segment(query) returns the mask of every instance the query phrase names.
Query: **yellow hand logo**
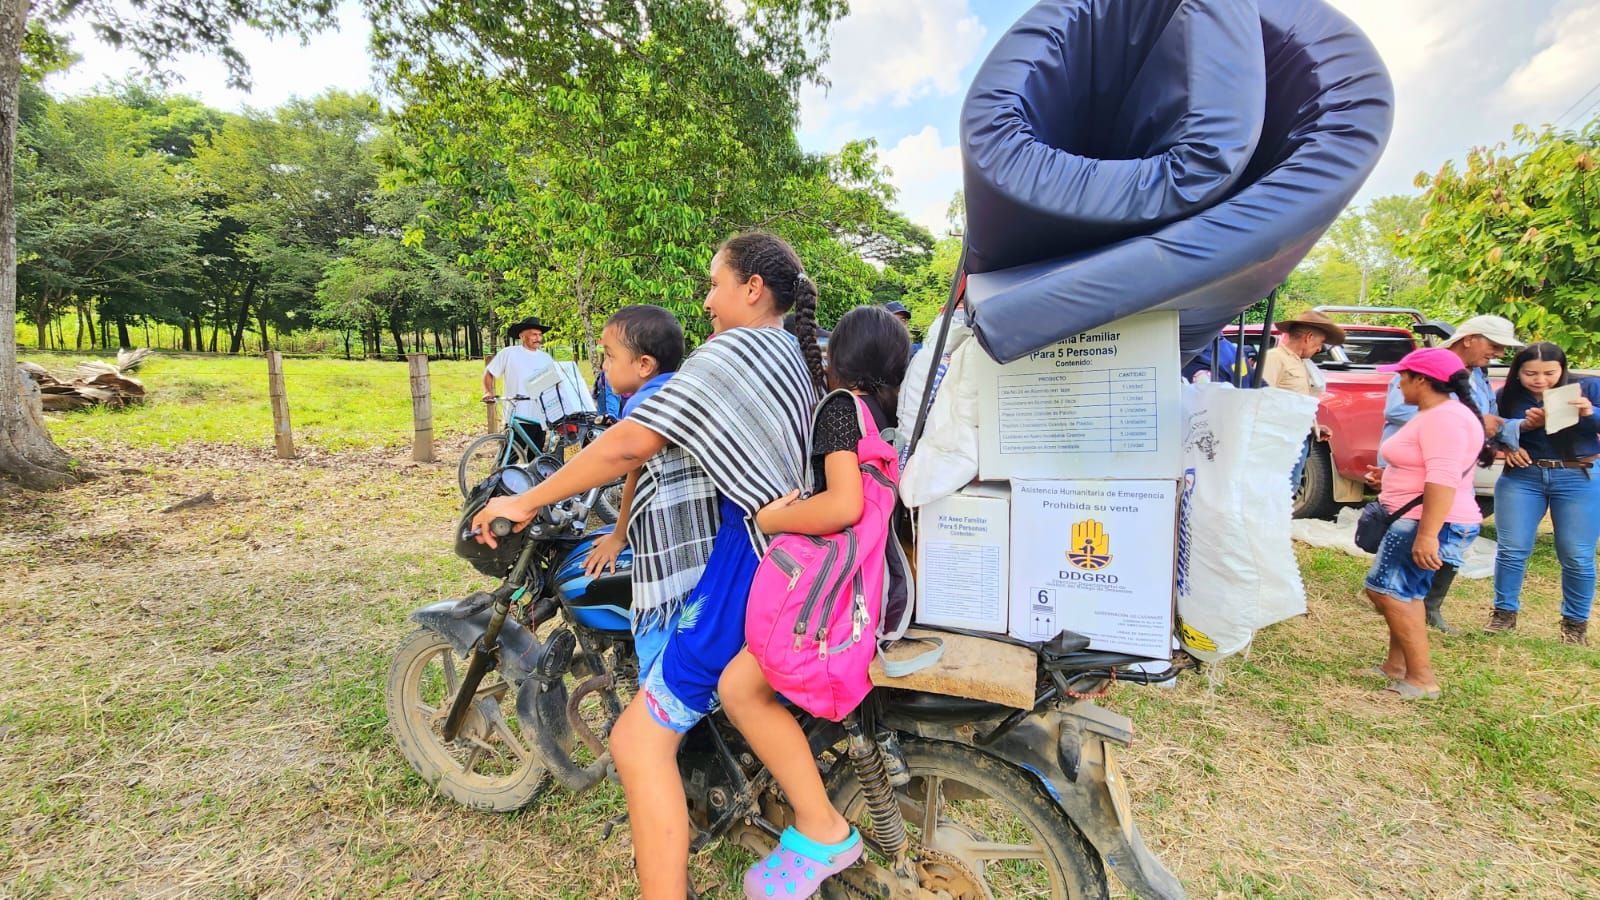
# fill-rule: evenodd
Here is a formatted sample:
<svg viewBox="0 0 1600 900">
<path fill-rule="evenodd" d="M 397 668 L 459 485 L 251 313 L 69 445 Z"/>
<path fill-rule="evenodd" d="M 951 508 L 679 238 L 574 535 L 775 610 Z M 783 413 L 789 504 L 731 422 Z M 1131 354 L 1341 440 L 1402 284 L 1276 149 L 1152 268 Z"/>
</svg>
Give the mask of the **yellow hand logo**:
<svg viewBox="0 0 1600 900">
<path fill-rule="evenodd" d="M 1109 539 L 1101 522 L 1091 519 L 1087 519 L 1073 524 L 1071 531 L 1071 542 L 1067 554 L 1069 561 L 1075 566 L 1082 569 L 1100 569 L 1110 562 Z"/>
<path fill-rule="evenodd" d="M 1074 550 L 1086 554 L 1101 555 L 1105 553 L 1108 542 L 1102 524 L 1095 520 L 1090 519 L 1076 523 L 1072 528 L 1072 546 Z"/>
</svg>

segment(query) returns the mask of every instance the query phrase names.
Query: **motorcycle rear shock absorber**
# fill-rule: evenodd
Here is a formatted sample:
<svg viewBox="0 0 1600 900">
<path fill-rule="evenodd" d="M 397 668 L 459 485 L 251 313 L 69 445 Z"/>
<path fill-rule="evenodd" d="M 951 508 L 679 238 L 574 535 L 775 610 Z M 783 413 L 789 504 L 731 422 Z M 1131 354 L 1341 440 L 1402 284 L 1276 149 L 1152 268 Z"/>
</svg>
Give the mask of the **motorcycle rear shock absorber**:
<svg viewBox="0 0 1600 900">
<path fill-rule="evenodd" d="M 862 789 L 866 801 L 870 823 L 871 837 L 881 852 L 899 862 L 904 860 L 909 846 L 905 822 L 887 775 L 882 757 L 876 741 L 865 733 L 858 719 L 851 715 L 844 724 L 848 735 L 848 756 Z"/>
</svg>

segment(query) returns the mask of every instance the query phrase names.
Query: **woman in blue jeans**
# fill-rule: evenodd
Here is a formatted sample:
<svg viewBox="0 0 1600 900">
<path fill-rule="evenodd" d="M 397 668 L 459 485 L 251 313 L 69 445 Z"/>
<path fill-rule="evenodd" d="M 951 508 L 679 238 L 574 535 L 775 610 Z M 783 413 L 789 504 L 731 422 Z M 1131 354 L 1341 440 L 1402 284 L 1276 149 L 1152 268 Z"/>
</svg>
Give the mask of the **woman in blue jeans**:
<svg viewBox="0 0 1600 900">
<path fill-rule="evenodd" d="M 1596 586 L 1596 545 L 1600 538 L 1600 473 L 1595 470 L 1600 451 L 1600 420 L 1594 413 L 1600 402 L 1600 378 L 1568 376 L 1566 354 L 1554 344 L 1540 341 L 1517 353 L 1498 401 L 1499 413 L 1506 421 L 1500 440 L 1507 448 L 1505 468 L 1495 487 L 1495 513 L 1498 535 L 1494 581 L 1495 605 L 1486 631 L 1493 633 L 1515 630 L 1527 561 L 1532 552 L 1539 525 L 1548 510 L 1552 521 L 1555 545 L 1562 572 L 1561 639 L 1567 643 L 1588 646 L 1587 626 Z M 1545 391 L 1573 381 L 1581 386 L 1581 398 L 1570 402 L 1578 416 L 1577 424 L 1550 434 L 1545 431 Z"/>
</svg>

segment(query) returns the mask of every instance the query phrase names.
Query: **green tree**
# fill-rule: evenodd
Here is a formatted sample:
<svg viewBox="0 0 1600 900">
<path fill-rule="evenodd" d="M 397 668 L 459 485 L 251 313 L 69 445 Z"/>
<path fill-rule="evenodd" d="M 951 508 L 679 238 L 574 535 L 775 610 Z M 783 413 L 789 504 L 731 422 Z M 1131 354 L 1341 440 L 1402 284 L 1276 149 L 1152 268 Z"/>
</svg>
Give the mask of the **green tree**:
<svg viewBox="0 0 1600 900">
<path fill-rule="evenodd" d="M 16 313 L 17 275 L 14 163 L 24 45 L 34 52 L 52 43 L 39 38 L 40 29 L 29 26 L 29 0 L 8 0 L 0 4 L 0 473 L 31 489 L 49 489 L 81 480 L 84 471 L 53 442 L 24 405 L 16 357 Z M 247 68 L 232 44 L 233 28 L 240 23 L 271 34 L 294 33 L 304 35 L 333 23 L 332 0 L 187 0 L 183 3 L 136 4 L 128 6 L 109 0 L 50 0 L 33 7 L 37 22 L 59 24 L 72 17 L 88 18 L 101 36 L 138 54 L 152 68 L 182 52 L 216 52 L 225 60 L 233 83 L 247 85 Z"/>
<path fill-rule="evenodd" d="M 1335 221 L 1319 244 L 1319 262 L 1347 266 L 1357 277 L 1355 297 L 1341 301 L 1360 305 L 1391 305 L 1402 300 L 1422 284 L 1423 274 L 1411 259 L 1401 253 L 1398 243 L 1418 227 L 1424 213 L 1424 201 L 1421 196 L 1391 195 L 1372 200 L 1362 210 L 1347 210 Z"/>
<path fill-rule="evenodd" d="M 573 324 L 581 347 L 593 346 L 595 322 L 622 302 L 654 302 L 675 310 L 692 331 L 701 323 L 700 297 L 708 246 L 733 231 L 759 225 L 795 242 L 828 302 L 866 302 L 877 273 L 849 244 L 870 239 L 887 210 L 881 176 L 860 177 L 871 148 L 850 148 L 832 157 L 807 156 L 794 140 L 798 86 L 816 75 L 827 23 L 844 9 L 839 0 L 756 0 L 737 13 L 715 0 L 684 0 L 580 4 L 466 3 L 462 0 L 419 9 L 403 4 L 380 7 L 374 46 L 394 66 L 396 90 L 408 100 L 400 121 L 410 175 L 443 188 L 420 231 L 443 230 L 472 247 L 468 264 L 494 282 L 501 317 L 530 311 Z"/>
<path fill-rule="evenodd" d="M 1559 344 L 1578 360 L 1592 361 L 1600 356 L 1600 264 L 1600 174 L 1600 122 L 1598 118 L 1579 131 L 1537 130 L 1520 125 L 1514 130 L 1515 152 L 1502 145 L 1471 150 L 1462 169 L 1448 162 L 1433 176 L 1418 175 L 1418 187 L 1426 187 L 1427 213 L 1403 246 L 1412 259 L 1428 272 L 1430 289 L 1457 315 L 1492 313 L 1509 317 L 1524 332 Z"/>
<path fill-rule="evenodd" d="M 129 323 L 150 317 L 171 321 L 200 269 L 194 241 L 207 224 L 191 181 L 175 174 L 166 155 L 150 148 L 149 115 L 114 98 L 100 95 L 56 103 L 30 85 L 19 129 L 15 203 L 19 215 L 17 276 L 19 292 L 27 298 L 23 315 L 37 327 L 39 348 L 51 345 L 49 327 L 65 307 L 77 311 L 79 339 L 94 332 L 96 305 L 103 324 L 116 326 L 119 343 L 127 346 Z"/>
<path fill-rule="evenodd" d="M 382 114 L 374 97 L 331 91 L 311 100 L 293 100 L 270 112 L 252 111 L 226 117 L 222 128 L 194 150 L 194 169 L 218 222 L 207 237 L 210 309 L 193 311 L 197 330 L 201 314 L 213 319 L 213 350 L 217 327 L 228 329 L 228 352 L 241 352 L 250 324 L 255 323 L 262 349 L 269 349 L 268 324 L 282 331 L 310 324 L 316 308 L 316 290 L 326 265 L 336 256 L 341 242 L 366 233 L 371 226 L 369 208 L 377 195 L 379 167 L 374 149 Z"/>
</svg>

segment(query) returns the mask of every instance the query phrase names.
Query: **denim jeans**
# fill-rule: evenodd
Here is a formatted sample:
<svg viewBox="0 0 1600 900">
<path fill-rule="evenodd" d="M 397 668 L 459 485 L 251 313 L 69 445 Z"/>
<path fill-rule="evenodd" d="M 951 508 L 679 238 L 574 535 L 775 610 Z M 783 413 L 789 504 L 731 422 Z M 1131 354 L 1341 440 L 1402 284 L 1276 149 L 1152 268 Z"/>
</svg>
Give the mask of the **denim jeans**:
<svg viewBox="0 0 1600 900">
<path fill-rule="evenodd" d="M 1495 484 L 1495 517 L 1497 529 L 1497 550 L 1494 577 L 1495 609 L 1510 611 L 1519 610 L 1522 585 L 1539 526 L 1548 508 L 1551 516 L 1556 550 L 1561 567 L 1562 616 L 1579 622 L 1588 621 L 1596 585 L 1596 545 L 1600 538 L 1600 470 L 1550 469 L 1531 467 L 1506 468 Z"/>
<path fill-rule="evenodd" d="M 1315 438 L 1309 436 L 1302 444 L 1301 452 L 1291 472 L 1290 479 L 1290 491 L 1292 497 L 1300 491 L 1302 478 L 1309 454 L 1310 447 Z"/>
</svg>

